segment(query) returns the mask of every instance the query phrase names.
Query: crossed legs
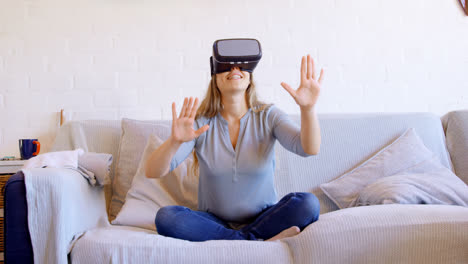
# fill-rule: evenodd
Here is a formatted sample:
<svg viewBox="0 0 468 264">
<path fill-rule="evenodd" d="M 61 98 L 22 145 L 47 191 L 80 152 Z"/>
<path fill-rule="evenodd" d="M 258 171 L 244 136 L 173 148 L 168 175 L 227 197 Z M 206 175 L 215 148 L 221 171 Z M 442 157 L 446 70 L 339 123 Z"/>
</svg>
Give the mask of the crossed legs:
<svg viewBox="0 0 468 264">
<path fill-rule="evenodd" d="M 310 224 L 318 220 L 320 209 L 319 201 L 314 194 L 305 192 L 294 192 L 286 195 L 277 203 L 265 209 L 257 216 L 253 222 L 245 226 L 239 230 L 231 229 L 226 222 L 213 214 L 208 212 L 196 211 L 183 206 L 167 206 L 160 209 L 156 216 L 155 222 L 158 233 L 162 235 L 192 241 L 201 241 L 222 239 L 229 240 L 273 240 L 298 233 L 296 228 L 290 228 L 295 226 L 301 231 Z"/>
</svg>

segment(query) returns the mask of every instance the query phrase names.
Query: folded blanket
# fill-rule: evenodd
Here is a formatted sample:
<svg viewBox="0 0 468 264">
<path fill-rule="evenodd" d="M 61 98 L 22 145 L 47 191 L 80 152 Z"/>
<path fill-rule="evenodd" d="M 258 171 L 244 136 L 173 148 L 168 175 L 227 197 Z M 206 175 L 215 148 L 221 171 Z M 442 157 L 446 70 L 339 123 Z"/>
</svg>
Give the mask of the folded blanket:
<svg viewBox="0 0 468 264">
<path fill-rule="evenodd" d="M 93 179 L 95 179 L 97 185 L 103 186 L 104 185 L 110 183 L 110 177 L 109 179 L 110 170 L 113 159 L 112 154 L 103 153 L 87 152 L 79 157 L 78 164 L 78 169 L 87 171 L 93 173 Z"/>
<path fill-rule="evenodd" d="M 60 151 L 41 154 L 26 161 L 22 168 L 22 169 L 41 168 L 47 167 L 48 168 L 66 168 L 78 171 L 82 176 L 86 178 L 91 185 L 96 186 L 102 186 L 110 182 L 109 177 L 110 169 L 113 159 L 111 154 L 103 153 L 85 152 L 80 148 L 72 151 Z"/>
<path fill-rule="evenodd" d="M 26 161 L 22 168 L 23 169 L 48 167 L 49 168 L 72 168 L 76 169 L 78 165 L 78 157 L 84 153 L 84 150 L 80 148 L 72 151 L 68 151 L 50 152 L 38 155 Z"/>
<path fill-rule="evenodd" d="M 83 177 L 87 179 L 90 184 L 94 186 L 98 185 L 98 183 L 96 177 L 94 173 L 88 170 L 85 167 L 79 166 L 75 169 L 72 169 L 80 173 Z"/>
</svg>

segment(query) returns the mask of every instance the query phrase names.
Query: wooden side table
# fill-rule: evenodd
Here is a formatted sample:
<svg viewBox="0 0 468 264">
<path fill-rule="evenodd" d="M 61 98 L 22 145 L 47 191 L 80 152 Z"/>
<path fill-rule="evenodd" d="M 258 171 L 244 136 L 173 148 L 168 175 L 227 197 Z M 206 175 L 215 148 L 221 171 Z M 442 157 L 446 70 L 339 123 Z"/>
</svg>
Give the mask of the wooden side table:
<svg viewBox="0 0 468 264">
<path fill-rule="evenodd" d="M 4 206 L 4 187 L 10 177 L 22 168 L 26 160 L 8 160 L 4 161 L 0 161 L 0 218 L 0 264 L 4 264 Z"/>
</svg>

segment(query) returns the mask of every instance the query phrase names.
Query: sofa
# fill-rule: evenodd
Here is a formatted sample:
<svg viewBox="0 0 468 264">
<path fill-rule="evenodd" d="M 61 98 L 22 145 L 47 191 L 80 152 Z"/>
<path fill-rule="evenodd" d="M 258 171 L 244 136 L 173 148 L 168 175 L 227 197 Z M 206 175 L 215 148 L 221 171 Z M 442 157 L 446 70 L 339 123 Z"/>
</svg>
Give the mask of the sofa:
<svg viewBox="0 0 468 264">
<path fill-rule="evenodd" d="M 279 198 L 291 192 L 312 192 L 319 198 L 321 208 L 319 220 L 308 226 L 298 235 L 274 241 L 212 240 L 201 242 L 191 242 L 160 235 L 154 230 L 134 226 L 111 224 L 120 208 L 112 205 L 115 193 L 123 191 L 115 189 L 116 176 L 130 184 L 134 175 L 123 175 L 119 164 L 127 165 L 140 161 L 143 151 L 141 147 L 132 153 L 132 159 L 123 161 L 123 120 L 88 120 L 66 122 L 58 132 L 52 151 L 72 150 L 78 148 L 91 152 L 110 153 L 115 157 L 110 174 L 110 183 L 102 187 L 91 185 L 66 169 L 40 168 L 26 174 L 21 171 L 11 177 L 5 187 L 5 259 L 7 263 L 248 263 L 468 263 L 468 208 L 463 206 L 439 204 L 384 204 L 341 208 L 324 191 L 321 185 L 331 182 L 351 172 L 379 153 L 412 127 L 429 151 L 435 154 L 442 165 L 468 184 L 468 110 L 456 110 L 441 116 L 426 112 L 386 113 L 338 113 L 318 114 L 323 141 L 319 154 L 309 157 L 301 157 L 288 151 L 276 142 L 275 186 Z M 34 189 L 48 192 L 37 191 L 37 202 L 46 199 L 60 200 L 54 204 L 57 213 L 28 215 L 37 205 L 28 203 L 27 192 Z M 146 130 L 133 138 L 142 144 L 161 124 L 167 126 L 171 120 L 154 120 L 142 121 L 125 119 L 134 124 L 133 128 Z M 41 229 L 57 231 L 56 241 L 44 240 L 41 244 L 31 231 Z M 300 115 L 289 115 L 296 123 L 300 123 Z M 35 179 L 25 184 L 28 177 Z M 53 198 L 39 197 L 52 194 Z M 135 168 L 138 164 L 131 164 Z"/>
</svg>

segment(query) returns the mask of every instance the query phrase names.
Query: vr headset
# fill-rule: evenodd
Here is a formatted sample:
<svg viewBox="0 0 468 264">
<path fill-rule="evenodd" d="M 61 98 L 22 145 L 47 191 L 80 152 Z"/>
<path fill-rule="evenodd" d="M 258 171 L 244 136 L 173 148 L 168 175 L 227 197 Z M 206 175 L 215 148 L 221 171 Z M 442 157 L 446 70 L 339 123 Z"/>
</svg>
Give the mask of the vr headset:
<svg viewBox="0 0 468 264">
<path fill-rule="evenodd" d="M 223 72 L 230 71 L 232 67 L 238 66 L 243 71 L 247 71 L 251 73 L 257 65 L 262 56 L 261 46 L 258 40 L 254 39 L 240 38 L 234 39 L 226 39 L 216 40 L 213 45 L 213 56 L 210 57 L 210 61 L 211 75 Z"/>
</svg>

